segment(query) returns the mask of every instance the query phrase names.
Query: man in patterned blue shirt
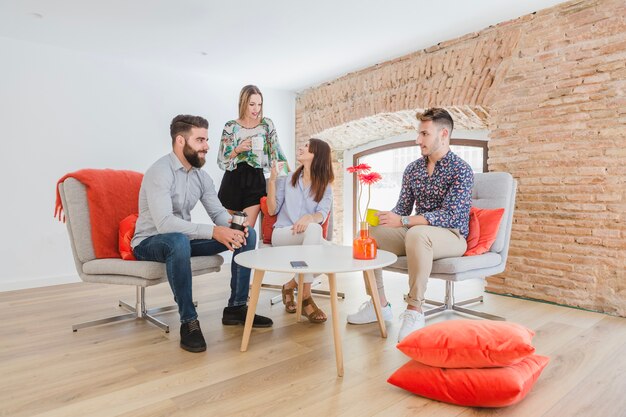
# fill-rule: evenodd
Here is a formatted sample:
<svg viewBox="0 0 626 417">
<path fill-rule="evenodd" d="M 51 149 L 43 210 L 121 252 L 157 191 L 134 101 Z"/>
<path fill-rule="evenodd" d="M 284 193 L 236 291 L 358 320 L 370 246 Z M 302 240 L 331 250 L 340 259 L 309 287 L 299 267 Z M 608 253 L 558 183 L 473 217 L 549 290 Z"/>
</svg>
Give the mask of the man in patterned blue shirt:
<svg viewBox="0 0 626 417">
<path fill-rule="evenodd" d="M 398 338 L 398 342 L 412 332 L 425 326 L 425 319 L 422 309 L 428 279 L 431 273 L 433 261 L 442 258 L 462 256 L 466 250 L 473 181 L 473 172 L 469 165 L 450 150 L 450 138 L 453 128 L 453 119 L 445 109 L 431 108 L 416 116 L 420 122 L 416 143 L 420 146 L 422 157 L 410 163 L 404 171 L 400 195 L 394 210 L 378 212 L 380 226 L 371 228 L 371 235 L 376 239 L 379 248 L 407 258 L 409 281 L 409 292 L 407 296 L 407 310 L 401 315 L 402 323 Z M 377 321 L 372 300 L 363 303 L 358 312 L 348 315 L 348 323 L 363 324 Z M 386 298 L 382 278 L 382 268 L 375 271 L 384 319 L 392 319 L 391 307 Z"/>
</svg>

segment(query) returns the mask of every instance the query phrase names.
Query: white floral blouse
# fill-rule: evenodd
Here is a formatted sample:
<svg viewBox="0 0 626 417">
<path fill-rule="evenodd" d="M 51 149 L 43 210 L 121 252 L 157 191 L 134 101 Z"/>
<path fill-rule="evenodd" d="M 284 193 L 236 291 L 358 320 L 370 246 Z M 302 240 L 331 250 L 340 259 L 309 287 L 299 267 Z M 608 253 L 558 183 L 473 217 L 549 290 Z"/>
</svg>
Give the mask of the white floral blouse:
<svg viewBox="0 0 626 417">
<path fill-rule="evenodd" d="M 273 122 L 268 118 L 262 118 L 261 122 L 256 126 L 252 128 L 246 128 L 242 126 L 235 120 L 228 121 L 225 125 L 222 136 L 218 153 L 218 164 L 221 169 L 229 171 L 233 171 L 239 163 L 245 162 L 254 168 L 263 168 L 265 173 L 269 173 L 270 167 L 272 161 L 287 161 L 278 141 L 276 131 Z M 263 149 L 246 151 L 239 153 L 236 157 L 232 158 L 230 156 L 234 148 L 246 139 L 255 137 L 262 139 Z"/>
</svg>

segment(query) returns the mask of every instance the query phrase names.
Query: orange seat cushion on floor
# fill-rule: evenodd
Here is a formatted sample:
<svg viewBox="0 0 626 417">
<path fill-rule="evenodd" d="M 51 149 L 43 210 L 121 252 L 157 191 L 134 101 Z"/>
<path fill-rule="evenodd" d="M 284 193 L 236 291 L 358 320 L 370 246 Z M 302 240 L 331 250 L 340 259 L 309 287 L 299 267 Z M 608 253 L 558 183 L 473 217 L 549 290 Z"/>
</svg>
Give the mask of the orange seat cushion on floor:
<svg viewBox="0 0 626 417">
<path fill-rule="evenodd" d="M 535 332 L 518 324 L 506 322 L 469 320 L 450 320 L 427 326 L 410 334 L 397 345 L 398 349 L 413 359 L 426 365 L 437 367 L 452 368 L 478 368 L 507 366 L 520 362 L 526 357 L 534 353 L 535 349 L 531 344 Z"/>
<path fill-rule="evenodd" d="M 490 209 L 483 209 L 475 207 L 470 208 L 469 233 L 467 239 L 467 249 L 463 256 L 469 256 L 482 254 L 489 251 L 492 245 L 496 240 L 502 216 L 504 212 L 504 208 Z"/>
<path fill-rule="evenodd" d="M 390 376 L 387 382 L 423 397 L 463 406 L 480 407 L 502 407 L 514 404 L 522 400 L 530 391 L 549 361 L 547 357 L 536 355 L 531 355 L 514 365 L 496 368 L 468 369 L 450 369 L 428 366 L 415 361 L 409 361 Z"/>
</svg>

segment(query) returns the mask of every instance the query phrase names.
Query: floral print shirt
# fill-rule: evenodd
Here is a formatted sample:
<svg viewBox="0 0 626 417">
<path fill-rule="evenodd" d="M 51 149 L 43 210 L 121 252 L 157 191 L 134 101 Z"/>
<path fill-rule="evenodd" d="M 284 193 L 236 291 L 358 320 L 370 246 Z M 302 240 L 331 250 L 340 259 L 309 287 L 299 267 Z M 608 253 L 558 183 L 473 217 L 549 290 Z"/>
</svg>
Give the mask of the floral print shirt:
<svg viewBox="0 0 626 417">
<path fill-rule="evenodd" d="M 233 171 L 239 163 L 245 162 L 254 168 L 263 168 L 265 173 L 269 173 L 271 165 L 271 161 L 287 161 L 278 141 L 276 131 L 273 122 L 268 118 L 262 118 L 261 122 L 256 126 L 252 128 L 246 128 L 240 125 L 237 121 L 233 120 L 226 123 L 223 131 L 218 154 L 218 165 L 222 170 Z M 262 137 L 263 143 L 263 150 L 253 150 L 242 152 L 233 158 L 230 158 L 233 149 L 246 139 L 255 137 Z"/>
<path fill-rule="evenodd" d="M 472 199 L 471 191 L 473 186 L 474 178 L 473 172 L 470 165 L 450 150 L 442 159 L 436 162 L 434 170 L 431 176 L 428 175 L 427 166 L 427 157 L 420 158 L 408 165 L 403 174 L 402 187 L 398 201 L 392 212 L 404 216 L 410 216 L 415 205 L 415 214 L 424 216 L 432 226 L 454 229 L 458 229 L 461 235 L 466 238 L 469 231 L 469 215 Z"/>
</svg>

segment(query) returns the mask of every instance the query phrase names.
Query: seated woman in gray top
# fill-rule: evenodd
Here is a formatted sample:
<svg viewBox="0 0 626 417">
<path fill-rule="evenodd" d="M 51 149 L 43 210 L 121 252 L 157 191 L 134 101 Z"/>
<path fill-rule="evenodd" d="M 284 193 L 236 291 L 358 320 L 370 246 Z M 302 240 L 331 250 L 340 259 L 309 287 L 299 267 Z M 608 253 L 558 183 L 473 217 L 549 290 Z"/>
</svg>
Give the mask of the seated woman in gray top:
<svg viewBox="0 0 626 417">
<path fill-rule="evenodd" d="M 268 196 L 267 200 L 268 210 L 271 215 L 278 214 L 272 235 L 272 246 L 301 245 L 319 245 L 328 243 L 323 237 L 321 225 L 330 213 L 332 201 L 332 191 L 331 184 L 334 179 L 330 146 L 324 141 L 317 139 L 311 139 L 297 149 L 296 160 L 301 164 L 296 170 L 285 177 L 278 178 L 278 170 L 275 163 L 272 168 L 268 184 Z M 322 323 L 328 318 L 312 300 L 311 285 L 314 279 L 313 274 L 304 274 L 304 286 L 301 290 L 303 296 L 302 313 L 311 323 Z M 294 291 L 297 287 L 297 282 L 293 278 L 282 287 L 283 302 L 288 313 L 296 313 L 296 306 Z"/>
</svg>

